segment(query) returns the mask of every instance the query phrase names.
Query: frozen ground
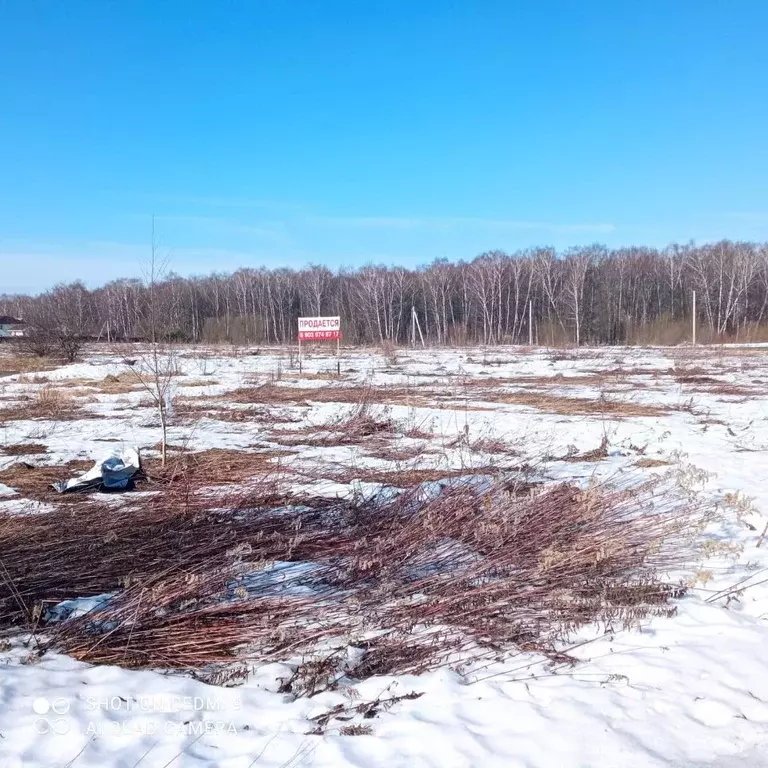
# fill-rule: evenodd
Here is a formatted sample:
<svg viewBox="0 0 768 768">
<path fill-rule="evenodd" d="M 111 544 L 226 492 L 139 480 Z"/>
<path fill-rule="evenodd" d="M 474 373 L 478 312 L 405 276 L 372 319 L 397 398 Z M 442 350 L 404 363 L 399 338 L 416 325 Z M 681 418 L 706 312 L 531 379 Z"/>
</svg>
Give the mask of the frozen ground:
<svg viewBox="0 0 768 768">
<path fill-rule="evenodd" d="M 277 691 L 293 660 L 251 669 L 244 684 L 230 688 L 208 686 L 189 677 L 88 665 L 50 654 L 31 664 L 27 636 L 16 637 L 0 654 L 0 767 L 115 768 L 294 766 L 519 766 L 529 768 L 572 766 L 768 766 L 768 541 L 758 547 L 768 516 L 768 347 L 750 346 L 687 349 L 475 350 L 402 351 L 395 360 L 374 350 L 344 353 L 341 382 L 330 378 L 336 360 L 320 355 L 309 358 L 300 376 L 285 351 L 263 350 L 258 354 L 186 349 L 179 352 L 170 442 L 196 452 L 214 448 L 280 452 L 279 462 L 295 469 L 298 488 L 306 465 L 326 469 L 320 491 L 331 495 L 374 491 L 409 469 L 470 470 L 491 464 L 502 468 L 548 457 L 538 470 L 549 479 L 606 477 L 664 471 L 686 463 L 704 472 L 688 474 L 725 513 L 718 534 L 723 545 L 701 566 L 695 584 L 671 619 L 656 619 L 640 630 L 607 633 L 595 626 L 574 638 L 579 665 L 554 667 L 546 660 L 526 653 L 470 675 L 447 669 L 417 677 L 372 678 L 338 691 L 300 699 Z M 94 460 L 113 447 L 138 444 L 148 456 L 159 439 L 157 420 L 146 393 L 132 383 L 121 353 L 91 353 L 80 363 L 42 372 L 0 378 L 0 473 L 19 461 L 56 467 L 75 459 Z M 318 430 L 333 431 L 333 419 L 352 406 L 342 389 L 370 386 L 369 397 L 401 426 L 385 452 L 366 444 L 323 446 L 311 437 Z M 422 695 L 380 708 L 374 718 L 357 715 L 314 736 L 316 717 L 334 707 L 413 693 Z M 234 392 L 268 382 L 287 391 L 302 388 L 306 393 L 255 406 Z M 10 484 L 0 486 L 0 510 L 45 513 L 46 504 L 33 505 Z M 56 401 L 60 417 L 25 412 L 44 399 Z M 231 411 L 254 409 L 252 418 L 232 420 Z M 126 384 L 120 388 L 102 384 L 108 373 Z M 351 725 L 364 726 L 358 736 L 340 733 Z"/>
</svg>

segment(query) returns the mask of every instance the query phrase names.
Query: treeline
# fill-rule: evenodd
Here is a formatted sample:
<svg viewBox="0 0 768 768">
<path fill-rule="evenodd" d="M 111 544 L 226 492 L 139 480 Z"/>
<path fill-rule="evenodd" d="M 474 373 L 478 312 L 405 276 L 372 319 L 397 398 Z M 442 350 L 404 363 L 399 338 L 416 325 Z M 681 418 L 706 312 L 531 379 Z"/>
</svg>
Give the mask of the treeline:
<svg viewBox="0 0 768 768">
<path fill-rule="evenodd" d="M 529 338 L 529 303 L 532 310 L 532 335 L 536 344 L 590 344 L 677 343 L 689 338 L 694 290 L 701 340 L 755 340 L 768 337 L 768 244 L 725 241 L 706 245 L 672 245 L 664 249 L 637 247 L 612 250 L 600 245 L 567 249 L 540 248 L 511 253 L 489 251 L 468 262 L 437 261 L 421 268 L 370 266 L 333 272 L 320 265 L 299 270 L 242 268 L 234 273 L 185 278 L 172 274 L 151 284 L 134 279 L 120 279 L 90 291 L 80 282 L 58 286 L 38 296 L 0 295 L 0 313 L 21 317 L 33 327 L 62 329 L 68 335 L 112 341 L 148 338 L 150 317 L 161 337 L 181 341 L 265 344 L 293 342 L 299 315 L 341 315 L 345 344 L 405 343 L 411 340 L 413 310 L 426 343 L 439 345 L 527 343 Z"/>
</svg>

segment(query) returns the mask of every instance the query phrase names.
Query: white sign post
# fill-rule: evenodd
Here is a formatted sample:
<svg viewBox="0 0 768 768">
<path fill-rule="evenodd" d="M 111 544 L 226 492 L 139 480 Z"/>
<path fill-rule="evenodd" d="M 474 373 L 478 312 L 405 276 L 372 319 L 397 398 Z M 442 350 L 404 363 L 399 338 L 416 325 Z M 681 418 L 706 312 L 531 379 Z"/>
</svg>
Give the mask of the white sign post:
<svg viewBox="0 0 768 768">
<path fill-rule="evenodd" d="M 302 355 L 302 341 L 327 341 L 336 340 L 337 372 L 340 376 L 340 342 L 341 336 L 339 315 L 329 317 L 307 317 L 298 319 L 299 368 L 301 373 L 303 360 Z"/>
</svg>

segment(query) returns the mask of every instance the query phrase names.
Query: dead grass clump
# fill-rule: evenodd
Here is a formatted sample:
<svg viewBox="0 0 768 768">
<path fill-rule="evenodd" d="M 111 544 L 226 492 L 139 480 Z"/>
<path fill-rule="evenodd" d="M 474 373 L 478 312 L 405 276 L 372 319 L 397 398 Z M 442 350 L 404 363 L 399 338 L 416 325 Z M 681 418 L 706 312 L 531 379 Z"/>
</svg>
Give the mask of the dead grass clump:
<svg viewBox="0 0 768 768">
<path fill-rule="evenodd" d="M 474 441 L 471 445 L 471 449 L 476 452 L 491 454 L 516 454 L 516 452 L 506 443 L 501 439 L 485 437 Z"/>
<path fill-rule="evenodd" d="M 109 374 L 99 381 L 92 384 L 103 394 L 111 394 L 115 395 L 122 394 L 127 394 L 143 388 L 143 386 L 136 374 L 125 372 L 117 374 Z"/>
<path fill-rule="evenodd" d="M 672 463 L 670 461 L 648 457 L 644 457 L 635 462 L 635 466 L 642 468 L 651 468 L 670 465 Z"/>
<path fill-rule="evenodd" d="M 46 445 L 39 443 L 20 443 L 18 444 L 3 446 L 2 451 L 5 455 L 14 456 L 33 455 L 44 454 L 48 452 L 48 449 Z"/>
<path fill-rule="evenodd" d="M 421 445 L 413 445 L 396 447 L 391 444 L 385 444 L 384 446 L 372 447 L 368 450 L 368 455 L 374 458 L 389 461 L 408 461 L 418 457 L 425 453 L 425 448 Z"/>
<path fill-rule="evenodd" d="M 431 439 L 438 436 L 433 430 L 425 429 L 423 424 L 416 424 L 404 430 L 403 435 L 406 437 L 416 439 Z"/>
<path fill-rule="evenodd" d="M 326 445 L 334 445 L 361 444 L 367 439 L 374 437 L 385 437 L 394 438 L 397 432 L 396 422 L 390 417 L 386 411 L 376 410 L 368 400 L 363 399 L 355 405 L 351 412 L 325 424 L 324 428 L 335 434 L 322 438 L 322 443 Z"/>
<path fill-rule="evenodd" d="M 48 384 L 26 397 L 23 403 L 0 409 L 0 421 L 7 421 L 37 419 L 42 419 L 56 421 L 65 421 L 89 418 L 98 418 L 97 414 L 92 414 L 84 410 L 75 402 L 72 393 Z"/>
<path fill-rule="evenodd" d="M 600 446 L 596 448 L 581 454 L 576 454 L 566 457 L 563 461 L 570 462 L 595 462 L 600 461 L 608 457 L 608 439 L 604 436 L 601 441 Z"/>
<path fill-rule="evenodd" d="M 681 375 L 679 374 L 675 376 L 675 381 L 680 384 L 715 384 L 719 383 L 717 379 L 713 377 L 704 375 L 694 375 L 690 373 L 688 373 Z"/>
</svg>

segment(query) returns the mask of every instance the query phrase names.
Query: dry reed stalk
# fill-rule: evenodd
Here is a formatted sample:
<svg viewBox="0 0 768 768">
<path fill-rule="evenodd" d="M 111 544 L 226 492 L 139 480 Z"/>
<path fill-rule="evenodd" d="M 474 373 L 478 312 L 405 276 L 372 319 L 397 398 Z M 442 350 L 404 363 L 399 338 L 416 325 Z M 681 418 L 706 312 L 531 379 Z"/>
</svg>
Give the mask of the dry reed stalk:
<svg viewBox="0 0 768 768">
<path fill-rule="evenodd" d="M 597 487 L 584 491 L 564 483 L 531 493 L 517 492 L 525 482 L 516 475 L 481 485 L 460 479 L 441 488 L 414 486 L 394 497 L 362 501 L 291 497 L 280 491 L 279 478 L 265 478 L 241 494 L 225 494 L 197 484 L 195 472 L 159 487 L 158 495 L 137 494 L 130 509 L 61 511 L 28 519 L 0 518 L 5 563 L 14 589 L 27 604 L 38 605 L 76 596 L 115 592 L 112 601 L 86 616 L 48 627 L 53 646 L 84 660 L 140 666 L 198 668 L 242 657 L 266 661 L 313 653 L 321 642 L 342 647 L 353 642 L 366 650 L 357 675 L 422 671 L 468 655 L 479 659 L 527 648 L 550 653 L 576 628 L 594 621 L 618 627 L 675 610 L 667 601 L 684 589 L 664 581 L 664 572 L 691 564 L 706 511 L 677 494 L 668 478 L 660 476 L 622 488 Z M 0 622 L 10 626 L 22 620 L 11 594 L 0 584 Z M 264 566 L 276 561 L 313 564 L 278 577 Z"/>
</svg>

